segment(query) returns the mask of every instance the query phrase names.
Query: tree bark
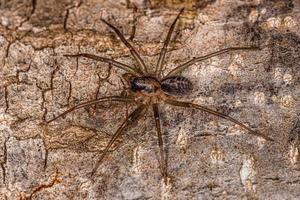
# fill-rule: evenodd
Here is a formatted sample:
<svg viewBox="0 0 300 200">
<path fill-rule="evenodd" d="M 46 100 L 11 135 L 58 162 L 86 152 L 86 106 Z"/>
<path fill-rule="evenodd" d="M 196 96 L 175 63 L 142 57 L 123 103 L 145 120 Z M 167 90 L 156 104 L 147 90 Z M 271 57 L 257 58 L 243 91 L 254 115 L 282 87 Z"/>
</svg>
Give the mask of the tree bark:
<svg viewBox="0 0 300 200">
<path fill-rule="evenodd" d="M 115 1 L 53 0 L 11 1 L 1 0 L 0 5 L 0 199 L 199 199 L 300 199 L 300 181 L 299 153 L 300 143 L 299 101 L 300 93 L 300 2 L 291 0 L 281 1 L 192 0 L 188 1 L 170 0 L 159 1 L 125 0 Z M 193 58 L 205 55 L 228 47 L 257 46 L 261 50 L 249 51 L 237 51 L 215 57 L 195 64 L 181 73 L 193 83 L 193 92 L 178 99 L 200 104 L 226 114 L 273 138 L 273 142 L 251 135 L 247 131 L 228 121 L 188 108 L 173 107 L 163 103 L 159 104 L 163 138 L 168 163 L 169 183 L 165 185 L 160 171 L 158 142 L 152 110 L 150 109 L 117 140 L 92 180 L 89 175 L 109 140 L 129 113 L 137 107 L 134 103 L 110 103 L 76 110 L 50 124 L 46 122 L 74 105 L 106 96 L 123 94 L 125 86 L 121 76 L 126 72 L 111 65 L 89 59 L 66 57 L 65 54 L 88 53 L 116 60 L 131 66 L 137 65 L 130 52 L 110 28 L 100 20 L 104 19 L 117 27 L 140 54 L 150 71 L 154 71 L 158 57 L 169 28 L 179 11 L 185 8 L 175 28 L 163 68 L 164 74 Z"/>
</svg>

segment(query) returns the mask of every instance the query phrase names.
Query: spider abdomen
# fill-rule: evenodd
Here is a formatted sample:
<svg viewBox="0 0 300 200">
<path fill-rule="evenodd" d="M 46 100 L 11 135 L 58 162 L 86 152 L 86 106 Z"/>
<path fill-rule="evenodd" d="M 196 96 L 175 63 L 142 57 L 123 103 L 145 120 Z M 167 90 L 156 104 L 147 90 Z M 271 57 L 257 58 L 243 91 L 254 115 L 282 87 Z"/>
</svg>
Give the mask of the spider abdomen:
<svg viewBox="0 0 300 200">
<path fill-rule="evenodd" d="M 153 77 L 149 76 L 145 76 L 141 77 L 135 77 L 131 82 L 131 90 L 134 92 L 140 92 L 147 95 L 152 95 L 156 93 L 160 88 L 160 84 L 158 80 Z"/>
<path fill-rule="evenodd" d="M 173 76 L 165 78 L 161 82 L 161 88 L 165 93 L 178 96 L 178 95 L 182 95 L 186 94 L 192 90 L 192 83 L 186 78 L 182 76 Z"/>
</svg>

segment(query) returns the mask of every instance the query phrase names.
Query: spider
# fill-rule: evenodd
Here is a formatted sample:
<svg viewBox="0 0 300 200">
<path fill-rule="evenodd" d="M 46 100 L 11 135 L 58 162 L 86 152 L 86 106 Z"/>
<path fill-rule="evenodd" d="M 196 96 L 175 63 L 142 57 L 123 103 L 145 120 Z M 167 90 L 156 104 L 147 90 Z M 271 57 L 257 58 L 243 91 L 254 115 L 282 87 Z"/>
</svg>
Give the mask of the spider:
<svg viewBox="0 0 300 200">
<path fill-rule="evenodd" d="M 172 70 L 165 76 L 162 75 L 162 69 L 170 40 L 176 24 L 184 9 L 181 9 L 169 29 L 158 59 L 154 72 L 149 72 L 143 60 L 135 49 L 125 38 L 120 30 L 102 18 L 101 21 L 113 30 L 128 49 L 138 65 L 136 66 L 130 66 L 119 62 L 112 59 L 85 53 L 69 55 L 63 55 L 69 57 L 83 57 L 103 62 L 120 69 L 124 70 L 126 73 L 122 75 L 129 87 L 126 95 L 114 96 L 107 96 L 94 100 L 81 103 L 69 109 L 48 121 L 45 123 L 49 123 L 77 109 L 93 105 L 109 102 L 136 102 L 137 108 L 129 114 L 119 127 L 110 140 L 103 151 L 92 170 L 91 175 L 93 177 L 114 143 L 124 132 L 127 127 L 134 123 L 150 108 L 153 110 L 153 114 L 155 121 L 160 156 L 159 161 L 161 175 L 165 183 L 167 183 L 168 177 L 167 165 L 162 136 L 160 117 L 159 106 L 162 102 L 173 106 L 196 109 L 206 113 L 214 115 L 232 122 L 247 130 L 249 134 L 261 137 L 269 141 L 273 141 L 273 139 L 257 131 L 253 130 L 239 121 L 227 115 L 204 106 L 190 102 L 176 100 L 179 96 L 183 96 L 192 90 L 192 82 L 187 78 L 179 75 L 179 73 L 196 63 L 223 54 L 234 51 L 245 50 L 257 50 L 260 48 L 254 46 L 234 47 L 227 48 L 202 56 L 194 58 L 180 65 Z"/>
</svg>

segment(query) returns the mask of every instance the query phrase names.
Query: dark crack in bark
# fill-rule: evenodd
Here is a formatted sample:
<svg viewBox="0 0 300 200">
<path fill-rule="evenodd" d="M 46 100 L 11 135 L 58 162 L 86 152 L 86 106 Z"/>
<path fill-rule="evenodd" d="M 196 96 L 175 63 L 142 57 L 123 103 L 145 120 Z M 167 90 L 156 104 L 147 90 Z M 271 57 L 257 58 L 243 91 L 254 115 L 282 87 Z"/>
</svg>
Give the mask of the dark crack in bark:
<svg viewBox="0 0 300 200">
<path fill-rule="evenodd" d="M 34 188 L 33 189 L 30 194 L 26 194 L 22 193 L 21 195 L 21 199 L 24 200 L 31 200 L 36 194 L 41 192 L 50 188 L 51 188 L 57 184 L 59 184 L 63 182 L 59 177 L 58 175 L 59 175 L 58 171 L 57 170 L 54 176 L 51 181 L 50 181 L 43 183 L 40 184 Z"/>
<path fill-rule="evenodd" d="M 8 87 L 14 84 L 18 84 L 16 85 L 22 84 L 31 85 L 31 83 L 29 83 L 26 81 L 20 80 L 20 73 L 26 73 L 30 70 L 31 66 L 31 62 L 30 62 L 27 68 L 23 69 L 17 69 L 16 74 L 15 76 L 9 76 L 5 78 L 4 79 L 0 85 L 0 87 L 3 87 L 4 89 L 5 107 L 5 113 L 7 113 L 9 109 L 9 92 Z"/>
<path fill-rule="evenodd" d="M 8 138 L 4 141 L 3 152 L 3 159 L 2 159 L 0 164 L 2 171 L 3 183 L 5 186 L 6 182 L 6 170 L 5 165 L 7 162 L 7 144 Z"/>
<path fill-rule="evenodd" d="M 68 21 L 69 15 L 71 10 L 76 8 L 77 9 L 81 6 L 83 2 L 80 0 L 78 3 L 67 8 L 66 9 L 63 24 L 63 29 L 66 30 L 68 29 L 67 24 L 68 26 Z"/>
</svg>

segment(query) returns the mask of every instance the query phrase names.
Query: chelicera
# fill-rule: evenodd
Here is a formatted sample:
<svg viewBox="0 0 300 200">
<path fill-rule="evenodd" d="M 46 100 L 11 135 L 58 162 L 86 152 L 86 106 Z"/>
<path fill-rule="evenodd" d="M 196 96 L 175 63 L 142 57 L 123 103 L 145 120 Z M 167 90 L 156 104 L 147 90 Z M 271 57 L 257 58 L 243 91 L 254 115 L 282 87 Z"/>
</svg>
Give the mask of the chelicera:
<svg viewBox="0 0 300 200">
<path fill-rule="evenodd" d="M 126 95 L 107 96 L 94 100 L 81 103 L 69 109 L 57 116 L 46 122 L 49 123 L 75 110 L 80 108 L 97 104 L 117 102 L 134 102 L 137 104 L 137 108 L 127 116 L 112 137 L 108 143 L 102 154 L 94 166 L 91 174 L 94 175 L 108 153 L 114 143 L 122 134 L 127 127 L 135 122 L 150 108 L 152 109 L 156 127 L 160 157 L 160 167 L 162 176 L 165 183 L 167 184 L 168 176 L 166 159 L 161 128 L 159 105 L 163 103 L 178 107 L 190 108 L 195 109 L 214 115 L 232 122 L 247 130 L 249 134 L 261 137 L 272 142 L 274 140 L 258 131 L 253 130 L 239 121 L 229 116 L 199 104 L 183 101 L 178 101 L 177 98 L 191 91 L 192 85 L 188 78 L 181 76 L 180 73 L 181 72 L 194 64 L 219 55 L 234 51 L 247 50 L 257 50 L 260 48 L 254 47 L 234 47 L 226 48 L 210 54 L 194 58 L 180 65 L 169 72 L 166 76 L 162 76 L 162 70 L 171 36 L 179 17 L 183 11 L 182 9 L 173 22 L 169 30 L 158 59 L 154 72 L 151 73 L 140 56 L 135 49 L 125 38 L 121 31 L 108 22 L 102 19 L 102 21 L 114 31 L 129 50 L 131 54 L 137 63 L 137 66 L 131 66 L 124 64 L 112 59 L 84 53 L 73 55 L 64 55 L 68 57 L 83 57 L 107 63 L 126 72 L 123 76 L 129 86 Z"/>
</svg>

